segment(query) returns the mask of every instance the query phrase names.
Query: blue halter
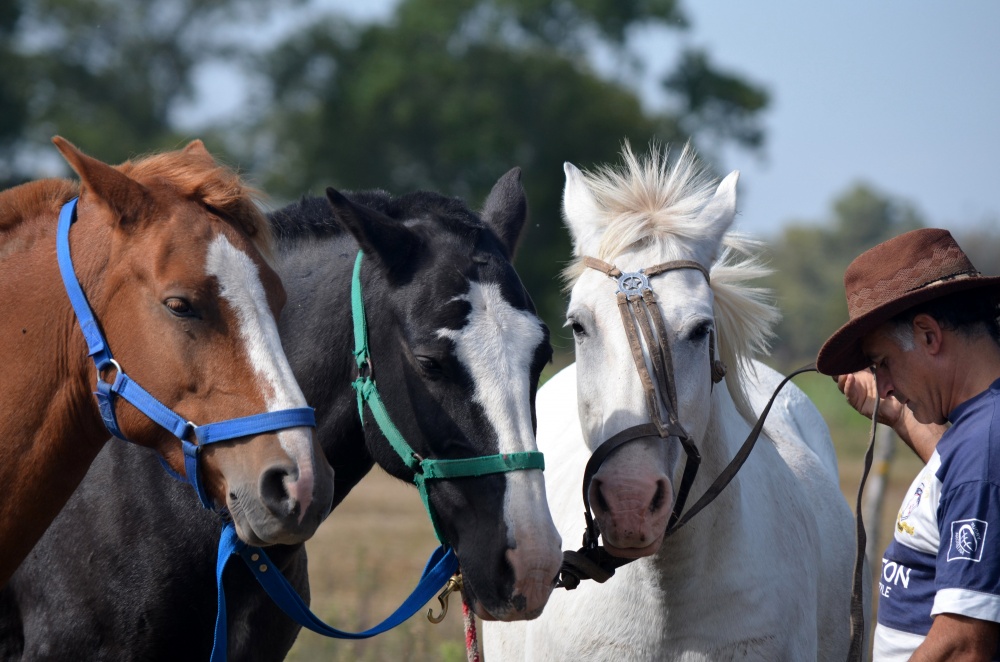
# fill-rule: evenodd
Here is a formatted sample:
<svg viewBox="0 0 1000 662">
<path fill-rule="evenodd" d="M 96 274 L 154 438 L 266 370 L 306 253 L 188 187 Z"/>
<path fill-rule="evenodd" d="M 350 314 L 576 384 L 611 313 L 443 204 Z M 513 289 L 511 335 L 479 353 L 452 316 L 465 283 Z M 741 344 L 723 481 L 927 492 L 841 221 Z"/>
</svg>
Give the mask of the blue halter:
<svg viewBox="0 0 1000 662">
<path fill-rule="evenodd" d="M 251 435 L 294 427 L 315 427 L 314 409 L 307 407 L 274 411 L 202 425 L 196 425 L 182 417 L 160 402 L 134 381 L 129 378 L 113 356 L 76 277 L 72 262 L 69 241 L 69 229 L 76 218 L 77 197 L 62 206 L 57 232 L 57 258 L 64 285 L 97 370 L 97 389 L 95 393 L 104 424 L 113 436 L 128 441 L 118 424 L 115 412 L 116 397 L 121 397 L 180 440 L 185 458 L 185 477 L 181 476 L 172 470 L 160 456 L 160 462 L 173 477 L 192 484 L 205 508 L 211 509 L 212 505 L 200 480 L 198 462 L 201 449 L 206 445 Z M 116 373 L 113 382 L 105 381 L 102 374 L 113 367 Z"/>
</svg>

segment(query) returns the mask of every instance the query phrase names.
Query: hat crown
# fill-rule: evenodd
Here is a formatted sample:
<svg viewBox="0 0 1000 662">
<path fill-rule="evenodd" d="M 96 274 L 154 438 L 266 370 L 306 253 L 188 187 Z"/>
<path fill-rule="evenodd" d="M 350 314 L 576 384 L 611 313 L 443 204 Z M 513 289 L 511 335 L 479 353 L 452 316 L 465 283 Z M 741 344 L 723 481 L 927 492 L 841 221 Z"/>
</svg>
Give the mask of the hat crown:
<svg viewBox="0 0 1000 662">
<path fill-rule="evenodd" d="M 968 258 L 948 231 L 940 229 L 921 229 L 902 234 L 867 251 L 854 260 L 845 272 L 844 280 L 849 316 L 852 320 L 908 293 L 958 278 L 967 278 L 979 275 Z"/>
</svg>

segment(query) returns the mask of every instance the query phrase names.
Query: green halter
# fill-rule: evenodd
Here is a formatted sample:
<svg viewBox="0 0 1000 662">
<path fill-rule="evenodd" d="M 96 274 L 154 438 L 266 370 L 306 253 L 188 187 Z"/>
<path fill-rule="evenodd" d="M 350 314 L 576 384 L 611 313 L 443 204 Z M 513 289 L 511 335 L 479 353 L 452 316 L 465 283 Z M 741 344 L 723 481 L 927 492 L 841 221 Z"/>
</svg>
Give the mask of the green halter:
<svg viewBox="0 0 1000 662">
<path fill-rule="evenodd" d="M 414 482 L 418 489 L 438 539 L 442 544 L 446 544 L 428 497 L 427 481 L 465 477 L 477 477 L 491 474 L 530 469 L 544 470 L 543 454 L 538 451 L 519 452 L 460 459 L 423 459 L 409 445 L 392 421 L 379 395 L 373 375 L 360 277 L 363 252 L 359 251 L 353 272 L 351 297 L 355 342 L 355 355 L 359 375 L 352 385 L 357 394 L 359 413 L 364 422 L 364 406 L 366 402 L 380 429 L 398 455 L 409 468 L 414 471 Z"/>
</svg>

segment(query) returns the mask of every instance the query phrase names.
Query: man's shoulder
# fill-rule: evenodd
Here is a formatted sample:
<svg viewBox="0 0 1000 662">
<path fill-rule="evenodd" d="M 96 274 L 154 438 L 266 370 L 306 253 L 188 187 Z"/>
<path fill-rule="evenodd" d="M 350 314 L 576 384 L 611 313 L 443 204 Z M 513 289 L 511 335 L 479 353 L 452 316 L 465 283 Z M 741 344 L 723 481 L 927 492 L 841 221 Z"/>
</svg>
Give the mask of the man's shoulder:
<svg viewBox="0 0 1000 662">
<path fill-rule="evenodd" d="M 938 444 L 937 449 L 942 462 L 936 474 L 945 486 L 971 480 L 985 480 L 1000 486 L 1000 468 L 995 460 L 1000 457 L 1000 390 L 996 385 L 962 405 L 962 409 Z"/>
</svg>

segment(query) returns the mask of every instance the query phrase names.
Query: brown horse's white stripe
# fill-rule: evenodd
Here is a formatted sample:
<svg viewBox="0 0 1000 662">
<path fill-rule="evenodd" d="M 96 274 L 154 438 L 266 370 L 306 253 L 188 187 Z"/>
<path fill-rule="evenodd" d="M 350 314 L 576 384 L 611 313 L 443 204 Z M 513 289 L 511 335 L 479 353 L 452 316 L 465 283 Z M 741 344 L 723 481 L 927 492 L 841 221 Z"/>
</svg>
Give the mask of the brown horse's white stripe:
<svg viewBox="0 0 1000 662">
<path fill-rule="evenodd" d="M 239 334 L 244 343 L 255 373 L 264 385 L 264 400 L 268 412 L 306 406 L 306 401 L 283 352 L 279 335 L 256 266 L 249 256 L 232 245 L 224 236 L 220 235 L 213 240 L 207 253 L 206 271 L 217 278 L 221 297 L 234 309 L 239 323 Z M 316 459 L 312 455 L 312 436 L 305 427 L 282 429 L 276 433 L 281 446 L 298 467 L 298 478 L 285 484 L 288 495 L 300 504 L 300 520 L 308 510 L 312 499 Z"/>
</svg>

